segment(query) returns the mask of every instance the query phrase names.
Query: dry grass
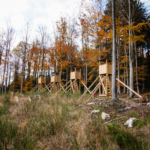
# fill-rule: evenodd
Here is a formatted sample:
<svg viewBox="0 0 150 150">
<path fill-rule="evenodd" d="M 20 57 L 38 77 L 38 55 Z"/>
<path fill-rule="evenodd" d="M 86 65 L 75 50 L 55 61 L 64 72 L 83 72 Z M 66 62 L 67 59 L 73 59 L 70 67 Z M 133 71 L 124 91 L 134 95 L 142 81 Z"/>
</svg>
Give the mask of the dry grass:
<svg viewBox="0 0 150 150">
<path fill-rule="evenodd" d="M 31 97 L 31 101 L 24 100 L 18 103 L 12 103 L 12 94 L 6 99 L 4 104 L 0 105 L 0 118 L 0 124 L 3 129 L 4 130 L 0 130 L 1 137 L 0 138 L 0 149 L 34 149 L 39 150 L 43 149 L 68 150 L 99 150 L 104 149 L 113 150 L 119 150 L 121 149 L 116 140 L 112 140 L 112 135 L 108 133 L 107 125 L 104 125 L 100 115 L 96 115 L 99 118 L 91 117 L 90 110 L 86 108 L 87 100 L 85 99 L 81 102 L 77 101 L 79 95 L 78 93 L 74 95 L 69 93 L 65 94 L 61 93 L 56 94 L 51 94 L 43 93 L 45 94 L 40 94 L 40 98 L 33 93 L 32 95 L 28 95 L 24 96 L 19 94 L 14 96 L 23 97 Z M 148 122 L 139 130 L 143 133 L 148 136 L 147 130 L 149 129 L 150 125 Z M 83 107 L 78 107 L 79 103 L 83 105 Z M 135 128 L 134 135 L 136 135 L 137 131 Z M 125 128 L 124 130 L 129 131 L 130 129 Z M 7 134 L 3 133 L 7 130 Z M 150 148 L 149 144 L 146 148 Z"/>
<path fill-rule="evenodd" d="M 1 101 L 0 103 L 0 107 L 3 107 L 3 103 Z"/>
</svg>

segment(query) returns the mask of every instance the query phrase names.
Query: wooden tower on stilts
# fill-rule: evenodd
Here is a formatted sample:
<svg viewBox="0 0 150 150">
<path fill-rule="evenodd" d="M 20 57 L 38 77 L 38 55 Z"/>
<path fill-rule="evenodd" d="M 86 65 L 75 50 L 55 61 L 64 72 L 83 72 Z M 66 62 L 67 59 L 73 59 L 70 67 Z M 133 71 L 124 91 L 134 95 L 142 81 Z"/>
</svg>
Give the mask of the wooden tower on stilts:
<svg viewBox="0 0 150 150">
<path fill-rule="evenodd" d="M 58 91 L 59 90 L 61 86 L 61 82 L 60 73 L 52 73 L 51 81 L 48 85 L 44 85 L 46 86 L 40 91 L 43 92 L 47 91 L 51 92 Z"/>
<path fill-rule="evenodd" d="M 38 91 L 41 91 L 46 85 L 46 80 L 44 76 L 43 75 L 40 75 L 39 79 L 38 77 Z"/>
<path fill-rule="evenodd" d="M 81 68 L 80 71 L 77 71 L 75 67 L 75 71 L 72 71 L 71 69 L 70 75 L 70 79 L 63 87 L 60 83 L 61 88 L 56 92 L 58 92 L 62 90 L 66 93 L 68 91 L 72 92 L 71 91 L 74 93 L 76 92 L 80 92 L 81 88 Z"/>
<path fill-rule="evenodd" d="M 99 70 L 100 80 L 99 78 L 101 85 L 99 87 L 99 96 L 102 97 L 100 96 L 108 98 L 112 96 L 111 84 L 110 80 L 112 73 L 112 66 L 111 62 L 113 61 L 106 59 L 101 59 L 103 60 L 99 60 Z M 103 80 L 105 81 L 101 82 L 102 78 Z"/>
<path fill-rule="evenodd" d="M 81 68 L 80 71 L 77 71 L 75 67 L 75 71 L 72 71 L 71 69 L 70 76 L 70 87 L 71 85 L 70 92 L 72 88 L 73 94 L 75 92 L 79 92 L 81 89 Z"/>
<path fill-rule="evenodd" d="M 46 87 L 46 77 L 45 79 L 44 75 L 40 75 L 38 79 L 38 84 L 29 92 L 33 92 L 37 90 L 40 92 L 41 91 Z"/>
<path fill-rule="evenodd" d="M 99 75 L 95 80 L 90 86 L 89 88 L 85 87 L 87 86 L 81 82 L 87 90 L 86 90 L 78 100 L 78 101 L 82 99 L 87 92 L 91 93 L 90 94 L 88 100 L 88 101 L 93 97 L 95 93 L 99 90 L 99 95 L 97 96 L 101 97 L 110 98 L 112 96 L 111 81 L 110 79 L 112 74 L 112 64 L 111 60 L 105 59 L 103 59 L 99 61 Z M 128 86 L 118 79 L 116 77 L 116 81 L 117 81 L 130 90 L 140 98 L 142 98 L 142 96 L 138 94 L 138 93 L 133 90 Z M 94 87 L 91 92 L 90 89 L 94 86 Z M 97 85 L 95 87 L 94 85 L 96 84 L 97 81 Z"/>
<path fill-rule="evenodd" d="M 54 73 L 52 77 L 51 78 L 51 83 L 50 90 L 54 92 L 54 91 L 58 91 L 60 89 L 61 85 L 60 73 Z"/>
<path fill-rule="evenodd" d="M 102 59 L 104 60 L 100 60 L 99 63 L 99 75 L 90 86 L 88 89 L 85 84 L 82 82 L 81 82 L 84 86 L 86 89 L 86 90 L 83 94 L 78 100 L 81 100 L 87 92 L 90 93 L 88 100 L 90 100 L 99 89 L 99 94 L 98 96 L 107 98 L 111 96 L 112 95 L 111 90 L 111 84 L 110 79 L 112 72 L 112 68 L 111 61 L 107 59 Z"/>
</svg>

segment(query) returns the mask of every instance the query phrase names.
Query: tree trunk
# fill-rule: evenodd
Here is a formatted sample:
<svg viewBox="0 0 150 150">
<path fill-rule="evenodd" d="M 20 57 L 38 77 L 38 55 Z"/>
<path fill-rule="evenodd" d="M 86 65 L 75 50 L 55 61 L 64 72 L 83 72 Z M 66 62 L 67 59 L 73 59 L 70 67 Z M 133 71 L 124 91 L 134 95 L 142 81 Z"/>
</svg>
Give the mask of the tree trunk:
<svg viewBox="0 0 150 150">
<path fill-rule="evenodd" d="M 22 94 L 23 86 L 23 65 L 25 64 L 22 64 L 22 71 L 21 75 L 22 73 L 21 80 L 21 87 L 20 91 Z"/>
<path fill-rule="evenodd" d="M 88 65 L 87 67 L 87 63 L 86 61 L 85 72 L 85 81 L 87 87 L 87 71 Z M 84 91 L 86 91 L 86 88 L 84 86 Z"/>
<path fill-rule="evenodd" d="M 6 56 L 5 56 L 5 64 L 4 64 L 4 77 L 6 78 L 3 81 L 5 80 L 5 94 L 6 94 L 6 88 L 7 88 L 7 76 L 8 76 L 8 55 L 9 55 L 9 49 L 8 49 L 8 39 L 7 39 L 7 44 L 6 44 Z M 5 76 L 5 72 L 6 72 L 6 76 Z M 7 37 L 8 38 L 8 37 Z M 7 67 L 7 68 L 6 67 Z"/>
<path fill-rule="evenodd" d="M 144 74 L 144 69 L 145 71 L 144 66 L 144 58 L 143 49 L 143 45 L 142 48 L 142 60 L 143 72 L 142 79 L 143 77 L 142 84 L 142 90 L 144 93 L 145 89 L 145 83 L 144 80 L 145 82 L 144 77 L 145 79 Z"/>
<path fill-rule="evenodd" d="M 28 59 L 28 75 L 27 80 L 29 83 L 30 79 L 31 67 L 31 63 Z"/>
<path fill-rule="evenodd" d="M 66 84 L 68 81 L 68 63 L 66 66 Z M 67 85 L 66 86 L 67 88 Z"/>
<path fill-rule="evenodd" d="M 14 80 L 14 90 L 13 90 L 15 93 L 16 81 L 16 70 L 17 72 L 16 68 L 17 64 L 16 66 L 16 60 L 15 63 L 15 67 Z"/>
<path fill-rule="evenodd" d="M 133 91 L 134 89 L 134 75 L 133 77 L 134 73 L 134 58 L 133 47 L 133 43 L 131 43 L 131 39 L 132 31 L 129 29 L 129 58 L 130 72 L 130 87 Z M 130 0 L 128 0 L 129 2 L 129 28 L 130 28 L 132 22 L 131 9 L 131 5 Z M 130 89 L 130 97 L 133 97 L 134 95 L 132 91 Z"/>
<path fill-rule="evenodd" d="M 4 65 L 3 75 L 2 86 L 2 94 L 4 91 L 4 84 L 5 78 L 6 66 L 7 54 L 7 44 L 6 46 L 6 52 Z"/>
<path fill-rule="evenodd" d="M 88 70 L 87 61 L 86 64 L 86 76 L 85 81 L 87 86 L 87 81 L 88 75 L 87 74 Z"/>
<path fill-rule="evenodd" d="M 2 58 L 3 50 L 2 46 L 0 46 L 0 66 L 1 64 Z"/>
<path fill-rule="evenodd" d="M 11 63 L 10 65 L 9 68 L 10 66 L 9 71 L 9 83 L 8 86 L 9 84 L 9 89 L 10 91 L 10 87 L 11 75 Z"/>
<path fill-rule="evenodd" d="M 126 66 L 124 61 L 124 82 L 126 85 L 126 79 L 125 72 L 125 68 Z M 126 92 L 126 88 L 127 87 L 123 86 L 123 91 L 124 95 Z"/>
<path fill-rule="evenodd" d="M 113 29 L 113 47 L 112 56 L 113 60 L 112 69 L 112 100 L 117 101 L 116 85 L 116 29 L 115 14 L 115 0 L 112 0 L 112 15 Z"/>
<path fill-rule="evenodd" d="M 7 90 L 8 79 L 9 71 L 9 61 L 8 63 L 9 59 L 8 61 L 9 58 L 7 56 L 7 64 L 6 73 L 5 86 L 5 94 Z"/>
<path fill-rule="evenodd" d="M 128 65 L 128 60 L 127 55 L 128 57 L 126 46 L 126 41 L 125 43 L 125 49 L 126 61 L 126 70 L 127 80 L 127 84 L 129 87 L 129 76 L 128 69 L 129 63 Z M 127 94 L 129 94 L 129 89 L 127 87 Z"/>
<path fill-rule="evenodd" d="M 5 84 L 6 89 L 5 87 L 5 93 L 7 89 L 7 87 L 9 76 L 9 68 L 10 62 L 9 64 L 9 59 L 10 45 L 10 41 L 8 41 L 8 47 L 7 60 L 7 65 L 6 78 L 6 84 L 5 82 L 6 86 Z"/>
<path fill-rule="evenodd" d="M 118 62 L 117 60 L 118 64 L 118 78 L 120 81 L 120 60 L 119 62 L 120 58 L 120 39 L 118 37 L 118 43 L 117 54 L 117 58 Z M 118 82 L 117 93 L 121 95 L 120 84 L 120 82 L 119 84 Z"/>
<path fill-rule="evenodd" d="M 135 53 L 136 65 L 136 82 L 137 88 L 137 92 L 139 95 L 139 91 L 138 78 L 138 62 L 137 58 L 138 56 L 136 46 L 136 42 L 135 44 Z"/>
</svg>

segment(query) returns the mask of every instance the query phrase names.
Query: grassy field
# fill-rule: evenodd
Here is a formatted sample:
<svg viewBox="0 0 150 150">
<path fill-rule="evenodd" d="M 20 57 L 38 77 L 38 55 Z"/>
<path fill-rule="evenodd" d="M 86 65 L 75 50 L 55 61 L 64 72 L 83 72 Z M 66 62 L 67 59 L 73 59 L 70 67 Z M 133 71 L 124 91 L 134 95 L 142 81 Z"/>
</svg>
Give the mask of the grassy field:
<svg viewBox="0 0 150 150">
<path fill-rule="evenodd" d="M 87 106 L 86 96 L 81 103 L 77 101 L 80 95 L 79 93 L 73 94 L 67 93 L 52 94 L 44 93 L 42 94 L 36 93 L 31 94 L 25 94 L 31 97 L 31 101 L 22 101 L 17 103 L 10 101 L 10 94 L 6 95 L 3 101 L 0 102 L 0 150 L 67 150 L 124 150 L 150 150 L 150 115 L 146 115 L 138 120 L 134 122 L 134 128 L 129 128 L 123 125 L 126 120 L 131 117 L 139 117 L 136 111 L 132 111 L 127 114 L 127 118 L 123 118 L 120 122 L 120 120 L 114 121 L 108 124 L 103 124 L 106 122 L 101 119 L 101 113 L 91 116 L 91 111 L 94 109 L 99 109 L 102 113 L 102 111 L 107 112 L 104 108 L 104 106 L 99 107 L 97 106 Z M 110 114 L 112 119 L 118 118 L 118 114 L 114 113 Z M 144 112 L 142 113 L 148 114 L 149 112 Z M 121 117 L 125 114 L 121 113 Z M 82 104 L 81 108 L 78 106 Z M 112 110 L 113 113 L 113 107 Z"/>
</svg>

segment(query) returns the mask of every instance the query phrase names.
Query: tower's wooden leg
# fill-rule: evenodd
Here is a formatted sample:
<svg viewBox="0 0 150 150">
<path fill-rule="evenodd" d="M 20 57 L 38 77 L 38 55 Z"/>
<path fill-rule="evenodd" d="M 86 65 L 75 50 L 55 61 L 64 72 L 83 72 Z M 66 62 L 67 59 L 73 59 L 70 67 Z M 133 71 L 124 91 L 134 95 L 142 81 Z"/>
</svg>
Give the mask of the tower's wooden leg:
<svg viewBox="0 0 150 150">
<path fill-rule="evenodd" d="M 108 75 L 108 79 L 107 79 L 109 87 L 110 93 L 111 96 L 112 94 L 112 92 L 111 83 Z"/>
<path fill-rule="evenodd" d="M 99 95 L 101 95 L 101 83 L 99 86 Z M 99 82 L 100 84 L 100 80 L 99 78 Z"/>
<path fill-rule="evenodd" d="M 81 80 L 79 80 L 79 91 L 81 94 Z"/>
<path fill-rule="evenodd" d="M 71 79 L 71 87 L 74 94 L 74 86 L 73 88 L 74 80 L 73 83 Z M 71 90 L 70 89 L 70 91 L 71 91 Z"/>
<path fill-rule="evenodd" d="M 78 83 L 76 79 L 75 81 L 76 87 L 76 91 L 79 91 Z"/>
<path fill-rule="evenodd" d="M 108 98 L 108 74 L 106 74 L 106 98 Z"/>
</svg>

